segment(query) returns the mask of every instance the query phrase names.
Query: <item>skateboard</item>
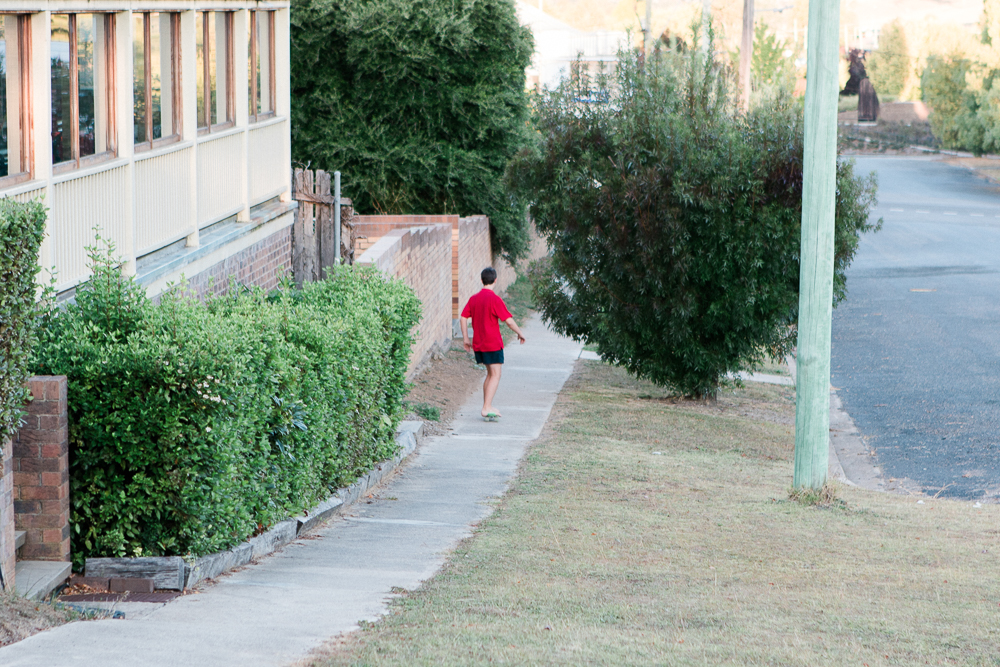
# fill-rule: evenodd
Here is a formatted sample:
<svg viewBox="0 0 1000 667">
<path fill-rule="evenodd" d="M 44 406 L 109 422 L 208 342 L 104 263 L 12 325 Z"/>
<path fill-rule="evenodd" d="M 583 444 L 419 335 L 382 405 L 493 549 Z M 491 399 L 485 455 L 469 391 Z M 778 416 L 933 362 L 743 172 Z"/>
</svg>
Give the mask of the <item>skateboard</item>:
<svg viewBox="0 0 1000 667">
<path fill-rule="evenodd" d="M 492 412 L 483 417 L 484 421 L 492 422 L 496 422 L 500 420 L 500 415 Z"/>
</svg>

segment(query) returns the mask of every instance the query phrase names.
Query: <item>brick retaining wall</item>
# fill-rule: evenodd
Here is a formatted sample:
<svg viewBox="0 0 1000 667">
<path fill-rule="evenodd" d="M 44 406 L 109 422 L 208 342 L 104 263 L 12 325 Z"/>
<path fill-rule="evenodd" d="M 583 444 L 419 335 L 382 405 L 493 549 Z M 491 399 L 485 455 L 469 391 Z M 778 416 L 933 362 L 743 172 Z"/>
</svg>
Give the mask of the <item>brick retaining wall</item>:
<svg viewBox="0 0 1000 667">
<path fill-rule="evenodd" d="M 452 303 L 452 231 L 449 224 L 437 224 L 428 226 L 394 229 L 383 236 L 354 262 L 360 265 L 373 265 L 388 275 L 398 278 L 412 288 L 422 303 L 422 318 L 416 329 L 408 376 L 412 375 L 433 351 L 446 347 L 452 336 L 451 302 Z"/>
<path fill-rule="evenodd" d="M 26 531 L 26 542 L 22 550 L 22 559 L 69 561 L 70 557 L 68 437 L 67 380 L 65 376 L 32 376 L 26 384 L 33 398 L 26 407 L 27 412 L 26 423 L 19 431 L 13 444 L 14 509 L 16 529 Z"/>
<path fill-rule="evenodd" d="M 209 294 L 221 294 L 227 291 L 231 276 L 239 283 L 258 286 L 268 291 L 277 287 L 282 277 L 292 273 L 292 226 L 287 226 L 268 237 L 228 257 L 224 260 L 197 274 L 188 278 L 188 291 L 201 298 Z"/>
<path fill-rule="evenodd" d="M 455 244 L 456 264 L 452 317 L 456 319 L 471 296 L 482 290 L 481 271 L 492 264 L 489 224 L 489 219 L 485 216 L 473 216 L 460 219 L 457 231 L 457 243 Z"/>
</svg>

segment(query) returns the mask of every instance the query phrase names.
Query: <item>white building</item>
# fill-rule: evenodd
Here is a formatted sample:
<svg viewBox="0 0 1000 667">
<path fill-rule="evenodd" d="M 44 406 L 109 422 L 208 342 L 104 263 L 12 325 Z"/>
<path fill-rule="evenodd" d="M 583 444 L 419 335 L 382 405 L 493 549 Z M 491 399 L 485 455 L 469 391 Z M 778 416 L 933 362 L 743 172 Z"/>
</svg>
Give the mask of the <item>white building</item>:
<svg viewBox="0 0 1000 667">
<path fill-rule="evenodd" d="M 135 273 L 154 295 L 184 273 L 198 292 L 206 290 L 209 276 L 224 284 L 228 276 L 269 285 L 290 261 L 292 212 L 290 184 L 289 77 L 289 2 L 249 2 L 245 0 L 0 0 L 0 124 L 0 195 L 23 200 L 42 198 L 49 211 L 48 234 L 41 251 L 41 265 L 55 273 L 58 291 L 68 293 L 88 277 L 86 247 L 94 244 L 95 232 L 115 243 L 128 272 Z"/>
<path fill-rule="evenodd" d="M 629 48 L 628 34 L 624 32 L 606 31 L 585 32 L 577 29 L 557 19 L 531 4 L 518 0 L 516 7 L 520 23 L 532 31 L 535 43 L 535 50 L 527 78 L 527 87 L 555 88 L 561 79 L 568 75 L 571 65 L 579 58 L 591 71 L 596 72 L 602 64 L 609 72 L 613 68 L 619 48 Z"/>
</svg>

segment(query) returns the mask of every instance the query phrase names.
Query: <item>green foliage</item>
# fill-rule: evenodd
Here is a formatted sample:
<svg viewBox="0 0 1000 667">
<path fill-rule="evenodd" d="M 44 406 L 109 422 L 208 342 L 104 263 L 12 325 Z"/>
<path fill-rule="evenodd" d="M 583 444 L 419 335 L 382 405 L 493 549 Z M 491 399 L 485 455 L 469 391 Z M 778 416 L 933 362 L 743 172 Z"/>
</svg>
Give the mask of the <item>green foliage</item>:
<svg viewBox="0 0 1000 667">
<path fill-rule="evenodd" d="M 20 203 L 8 198 L 0 199 L 0 442 L 13 435 L 21 422 L 24 404 L 28 398 L 24 383 L 28 376 L 28 356 L 34 340 L 36 307 L 36 276 L 39 270 L 38 253 L 45 231 L 46 211 L 40 202 Z"/>
<path fill-rule="evenodd" d="M 600 80 L 602 103 L 581 103 L 583 82 L 574 80 L 541 100 L 538 126 L 542 136 L 539 151 L 521 153 L 509 176 L 531 202 L 536 227 L 547 236 L 552 253 L 548 262 L 536 268 L 535 299 L 544 317 L 561 333 L 597 345 L 602 357 L 636 375 L 694 396 L 714 395 L 726 374 L 762 362 L 765 353 L 780 357 L 794 343 L 797 317 L 803 145 L 802 120 L 787 97 L 777 97 L 739 115 L 724 70 L 704 63 L 695 49 L 691 54 L 661 56 L 642 63 L 623 53 L 614 81 Z M 849 161 L 839 164 L 836 221 L 836 300 L 846 294 L 845 271 L 856 249 L 860 233 L 878 228 L 867 220 L 875 199 L 875 179 L 855 178 Z"/>
<path fill-rule="evenodd" d="M 944 147 L 970 151 L 978 155 L 988 152 L 1000 152 L 1000 70 L 986 68 L 967 59 L 956 57 L 930 56 L 921 79 L 924 98 L 932 111 L 929 119 L 934 133 Z M 982 85 L 977 90 L 969 86 L 969 77 L 977 75 L 982 78 Z"/>
<path fill-rule="evenodd" d="M 423 419 L 430 421 L 440 421 L 441 417 L 440 408 L 426 403 L 414 403 L 408 404 L 408 408 L 414 413 Z"/>
<path fill-rule="evenodd" d="M 755 24 L 754 35 L 754 45 L 751 68 L 754 84 L 758 87 L 777 87 L 790 92 L 794 87 L 795 77 L 794 56 L 787 57 L 783 54 L 787 48 L 784 42 L 779 40 L 775 33 L 771 32 L 766 24 L 762 21 Z"/>
<path fill-rule="evenodd" d="M 879 49 L 867 55 L 866 61 L 868 74 L 877 93 L 883 97 L 887 96 L 898 97 L 905 87 L 911 68 L 908 46 L 904 28 L 898 20 L 883 27 L 879 40 Z"/>
<path fill-rule="evenodd" d="M 343 186 L 358 212 L 487 214 L 491 220 L 494 246 L 513 259 L 527 250 L 527 232 L 524 211 L 504 190 L 502 176 L 508 161 L 528 139 L 528 103 L 524 76 L 533 50 L 530 30 L 519 25 L 512 0 L 294 0 L 291 11 L 292 105 L 292 159 L 320 168 L 343 171 Z"/>
<path fill-rule="evenodd" d="M 230 547 L 265 527 L 309 507 L 393 453 L 395 428 L 402 413 L 412 328 L 419 318 L 419 302 L 409 289 L 372 271 L 340 267 L 330 280 L 307 284 L 302 291 L 282 290 L 268 297 L 258 290 L 244 290 L 203 303 L 174 291 L 153 304 L 139 285 L 121 274 L 110 254 L 91 251 L 94 275 L 65 309 L 48 312 L 33 363 L 34 372 L 69 376 L 73 556 L 79 564 L 86 556 L 199 555 Z"/>
</svg>

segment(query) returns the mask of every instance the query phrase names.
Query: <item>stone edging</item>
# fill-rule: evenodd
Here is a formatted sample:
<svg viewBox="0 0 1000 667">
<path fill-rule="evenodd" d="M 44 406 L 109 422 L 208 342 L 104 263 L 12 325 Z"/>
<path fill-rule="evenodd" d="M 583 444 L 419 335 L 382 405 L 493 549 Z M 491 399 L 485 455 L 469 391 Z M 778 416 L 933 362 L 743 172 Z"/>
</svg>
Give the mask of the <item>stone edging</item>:
<svg viewBox="0 0 1000 667">
<path fill-rule="evenodd" d="M 339 490 L 327 500 L 322 502 L 307 513 L 278 523 L 269 530 L 229 550 L 200 557 L 185 566 L 185 590 L 202 581 L 216 577 L 230 570 L 247 564 L 256 559 L 269 554 L 294 540 L 301 534 L 312 529 L 356 502 L 367 491 L 377 485 L 399 466 L 414 450 L 421 435 L 423 423 L 418 421 L 405 421 L 400 423 L 395 442 L 401 447 L 395 458 L 381 462 L 350 486 Z"/>
</svg>

